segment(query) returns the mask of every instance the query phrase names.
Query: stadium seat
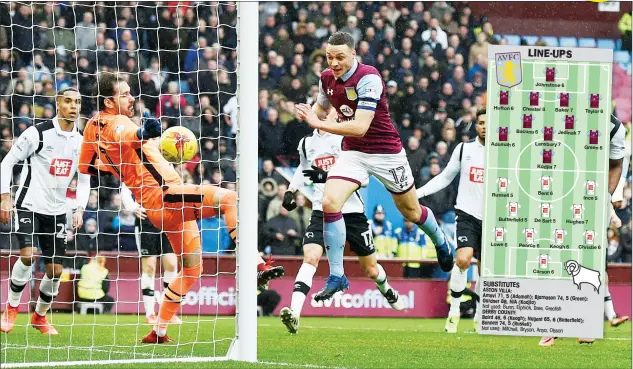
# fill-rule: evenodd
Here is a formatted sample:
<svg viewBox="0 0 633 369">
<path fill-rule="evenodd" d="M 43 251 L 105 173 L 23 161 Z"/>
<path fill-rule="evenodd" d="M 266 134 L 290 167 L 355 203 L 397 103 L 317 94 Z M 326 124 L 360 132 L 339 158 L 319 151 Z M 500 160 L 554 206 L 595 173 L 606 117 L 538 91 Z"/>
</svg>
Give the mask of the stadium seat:
<svg viewBox="0 0 633 369">
<path fill-rule="evenodd" d="M 504 37 L 507 41 L 509 46 L 510 45 L 516 46 L 520 45 L 520 40 L 521 40 L 520 36 L 511 34 L 507 34 L 509 35 L 503 35 L 503 39 Z"/>
<path fill-rule="evenodd" d="M 615 51 L 614 54 L 614 62 L 622 64 L 629 63 L 630 63 L 631 59 L 631 55 L 626 51 Z"/>
<path fill-rule="evenodd" d="M 556 37 L 550 36 L 546 36 L 542 37 L 542 39 L 546 44 L 547 46 L 556 47 L 558 46 L 558 40 Z"/>
<path fill-rule="evenodd" d="M 614 40 L 610 39 L 598 39 L 597 44 L 598 48 L 611 49 L 615 49 L 616 45 Z"/>
<path fill-rule="evenodd" d="M 537 36 L 522 36 L 522 37 L 528 44 L 529 45 L 533 45 L 538 41 L 539 37 Z"/>
<path fill-rule="evenodd" d="M 560 46 L 563 47 L 577 47 L 578 45 L 577 39 L 574 37 L 561 37 L 559 41 L 560 41 Z"/>
<path fill-rule="evenodd" d="M 578 46 L 581 47 L 596 47 L 596 43 L 595 39 L 591 38 L 580 38 L 578 41 Z"/>
</svg>

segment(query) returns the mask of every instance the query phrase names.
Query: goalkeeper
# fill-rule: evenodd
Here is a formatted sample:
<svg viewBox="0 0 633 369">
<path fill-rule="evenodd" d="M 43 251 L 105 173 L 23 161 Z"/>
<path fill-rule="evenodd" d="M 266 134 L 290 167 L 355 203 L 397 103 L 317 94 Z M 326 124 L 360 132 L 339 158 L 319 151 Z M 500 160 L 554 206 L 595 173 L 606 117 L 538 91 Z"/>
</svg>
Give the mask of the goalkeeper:
<svg viewBox="0 0 633 369">
<path fill-rule="evenodd" d="M 295 173 L 292 179 L 288 190 L 285 194 L 282 205 L 290 212 L 296 207 L 292 194 L 299 188 L 303 186 L 304 180 L 303 176 L 309 177 L 314 184 L 313 210 L 309 225 L 303 238 L 303 247 L 304 259 L 296 278 L 290 308 L 285 307 L 280 310 L 280 319 L 291 334 L 297 333 L 301 311 L 312 284 L 313 277 L 316 272 L 319 261 L 325 250 L 324 236 L 322 202 L 327 172 L 337 160 L 341 151 L 343 136 L 333 134 L 315 129 L 312 135 L 304 137 L 299 143 L 300 166 Z M 368 220 L 364 213 L 364 204 L 357 190 L 347 200 L 342 209 L 343 216 L 345 220 L 346 236 L 351 248 L 357 255 L 364 273 L 375 282 L 376 286 L 393 308 L 398 311 L 404 310 L 404 304 L 397 291 L 388 284 L 386 274 L 382 266 L 377 263 L 373 239 Z"/>
<path fill-rule="evenodd" d="M 98 97 L 98 113 L 86 124 L 79 162 L 79 172 L 94 175 L 105 173 L 113 174 L 126 185 L 145 210 L 148 218 L 157 228 L 165 232 L 176 254 L 181 255 L 183 267 L 167 287 L 159 311 L 158 321 L 150 333 L 142 339 L 142 343 L 164 343 L 173 341 L 166 335 L 168 324 L 178 309 L 182 299 L 200 277 L 202 272 L 201 239 L 196 220 L 223 215 L 232 239 L 236 238 L 237 208 L 236 192 L 209 185 L 186 185 L 173 167 L 164 159 L 156 146 L 143 143 L 161 135 L 161 122 L 145 113 L 142 127 L 138 127 L 130 118 L 134 115 L 134 98 L 131 94 L 129 84 L 114 74 L 105 72 L 98 75 L 98 81 L 93 87 L 93 95 Z M 258 267 L 260 281 L 274 278 L 283 274 L 283 268 L 264 263 L 261 257 Z"/>
</svg>

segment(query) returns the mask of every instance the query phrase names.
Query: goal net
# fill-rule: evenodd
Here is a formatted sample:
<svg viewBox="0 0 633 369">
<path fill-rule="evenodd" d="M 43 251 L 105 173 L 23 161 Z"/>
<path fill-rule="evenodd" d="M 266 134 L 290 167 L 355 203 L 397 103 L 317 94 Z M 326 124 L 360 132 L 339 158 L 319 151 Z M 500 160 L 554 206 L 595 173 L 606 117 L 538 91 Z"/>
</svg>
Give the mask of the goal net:
<svg viewBox="0 0 633 369">
<path fill-rule="evenodd" d="M 257 107 L 257 64 L 258 36 L 254 27 L 258 22 L 258 3 L 198 2 L 0 2 L 0 124 L 1 138 L 0 159 L 4 158 L 14 143 L 26 128 L 57 115 L 55 92 L 71 86 L 82 95 L 82 108 L 77 124 L 80 130 L 99 109 L 91 88 L 100 72 L 116 73 L 129 83 L 136 113 L 132 120 L 140 125 L 142 112 L 147 110 L 166 127 L 187 126 L 198 138 L 199 151 L 192 161 L 175 166 L 185 183 L 215 185 L 238 192 L 238 238 L 232 242 L 221 216 L 198 221 L 203 249 L 203 275 L 183 298 L 177 316 L 183 323 L 169 325 L 168 334 L 175 342 L 162 345 L 140 343 L 153 327 L 148 305 L 158 314 L 165 284 L 182 265 L 182 258 L 175 258 L 176 271 L 170 271 L 170 260 L 161 260 L 162 240 L 148 243 L 134 211 L 125 204 L 120 182 L 111 176 L 92 176 L 90 197 L 80 229 L 72 229 L 72 217 L 77 204 L 75 179 L 67 191 L 67 224 L 59 225 L 55 235 L 66 239 L 66 251 L 59 290 L 46 317 L 60 334 L 46 335 L 33 328 L 31 323 L 45 269 L 40 249 L 34 252 L 29 280 L 22 293 L 15 327 L 7 334 L 0 332 L 0 365 L 5 368 L 38 365 L 68 366 L 95 363 L 121 364 L 143 362 L 234 360 L 256 361 L 257 314 L 256 279 L 257 211 L 247 205 L 257 203 Z M 38 235 L 21 233 L 16 217 L 0 230 L 0 310 L 7 310 L 12 270 L 24 246 L 38 247 Z M 93 270 L 85 267 L 97 256 L 104 259 L 108 275 L 101 287 L 113 303 L 104 298 L 91 302 L 79 297 L 79 281 Z M 14 167 L 12 183 L 13 207 L 23 167 L 31 164 L 25 161 Z"/>
</svg>

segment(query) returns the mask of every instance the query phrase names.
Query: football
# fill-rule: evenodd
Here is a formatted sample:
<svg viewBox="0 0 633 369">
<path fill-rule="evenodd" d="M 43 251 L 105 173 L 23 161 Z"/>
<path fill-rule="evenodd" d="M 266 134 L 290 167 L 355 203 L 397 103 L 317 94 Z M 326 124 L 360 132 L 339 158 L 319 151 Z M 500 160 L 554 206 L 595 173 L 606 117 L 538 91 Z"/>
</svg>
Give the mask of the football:
<svg viewBox="0 0 633 369">
<path fill-rule="evenodd" d="M 187 128 L 180 126 L 175 126 L 164 131 L 160 139 L 159 148 L 164 158 L 170 162 L 175 163 L 180 163 L 190 161 L 196 154 L 198 150 L 198 144 L 197 139 L 193 132 Z"/>
</svg>

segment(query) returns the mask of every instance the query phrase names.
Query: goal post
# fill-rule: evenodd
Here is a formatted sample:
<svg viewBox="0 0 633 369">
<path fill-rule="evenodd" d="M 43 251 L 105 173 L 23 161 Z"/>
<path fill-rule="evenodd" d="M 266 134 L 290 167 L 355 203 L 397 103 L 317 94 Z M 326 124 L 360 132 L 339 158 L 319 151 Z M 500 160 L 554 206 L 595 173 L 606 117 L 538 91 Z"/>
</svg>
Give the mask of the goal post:
<svg viewBox="0 0 633 369">
<path fill-rule="evenodd" d="M 238 151 L 237 157 L 239 169 L 237 181 L 238 195 L 237 290 L 237 328 L 236 337 L 229 351 L 229 359 L 252 362 L 257 361 L 257 318 L 256 259 L 252 247 L 257 248 L 258 213 L 251 207 L 258 202 L 258 161 L 257 157 L 258 137 L 258 87 L 257 83 L 258 79 L 258 27 L 254 33 L 252 26 L 258 24 L 258 2 L 245 1 L 238 3 L 238 85 L 237 89 L 238 107 L 238 135 L 237 139 Z"/>
<path fill-rule="evenodd" d="M 38 292 L 36 281 L 41 280 L 41 272 L 34 273 L 24 290 L 14 330 L 9 334 L 0 334 L 0 368 L 17 368 L 38 366 L 77 367 L 98 364 L 119 365 L 149 363 L 193 363 L 230 360 L 248 362 L 257 362 L 257 349 L 258 155 L 258 98 L 259 2 L 176 2 L 159 5 L 144 2 L 97 5 L 71 4 L 57 10 L 47 9 L 49 25 L 44 24 L 42 7 L 59 8 L 59 4 L 41 1 L 28 2 L 20 1 L 7 6 L 28 8 L 31 12 L 16 12 L 16 24 L 11 11 L 11 24 L 6 28 L 33 33 L 30 50 L 19 46 L 19 41 L 11 45 L 10 52 L 20 55 L 30 54 L 32 61 L 37 54 L 54 61 L 55 67 L 48 72 L 38 71 L 27 63 L 9 71 L 11 85 L 23 88 L 21 68 L 28 68 L 27 76 L 48 74 L 54 91 L 64 82 L 55 78 L 59 75 L 76 85 L 85 101 L 92 101 L 80 60 L 84 52 L 96 58 L 93 78 L 101 72 L 101 54 L 112 63 L 107 69 L 140 84 L 144 70 L 151 70 L 152 58 L 158 60 L 160 67 L 152 72 L 152 79 L 157 81 L 157 94 L 138 93 L 137 103 L 145 97 L 158 101 L 166 95 L 175 95 L 201 106 L 203 94 L 219 106 L 205 124 L 202 110 L 192 115 L 200 120 L 199 143 L 207 139 L 230 145 L 236 155 L 228 157 L 216 146 L 218 153 L 213 159 L 202 158 L 203 145 L 199 145 L 201 165 L 211 160 L 219 169 L 223 162 L 234 166 L 235 177 L 229 181 L 236 186 L 238 219 L 234 270 L 221 256 L 221 249 L 205 253 L 209 267 L 184 297 L 178 315 L 183 317 L 183 325 L 170 325 L 168 334 L 177 342 L 164 345 L 140 344 L 140 339 L 151 330 L 151 324 L 146 324 L 141 293 L 140 256 L 115 250 L 105 253 L 109 259 L 116 261 L 109 294 L 115 301 L 111 314 L 98 314 L 95 306 L 92 313 L 53 311 L 56 301 L 74 305 L 80 300 L 75 296 L 55 299 L 47 318 L 61 333 L 57 336 L 44 336 L 31 327 L 29 321 Z M 10 95 L 5 95 L 5 85 L 0 92 L 0 99 L 30 106 L 29 116 L 14 115 L 26 119 L 45 118 L 34 111 L 49 91 L 31 81 L 32 92 L 27 93 L 14 87 Z M 9 280 L 19 247 L 11 236 L 10 253 L 5 250 L 0 254 L 0 290 L 3 312 L 7 299 Z M 80 46 L 81 32 L 93 32 L 97 45 L 102 32 L 108 42 L 112 39 L 116 46 L 114 59 L 102 52 L 105 43 L 102 39 L 101 49 L 86 49 Z M 199 37 L 202 33 L 197 30 L 199 15 L 205 14 L 206 35 L 211 35 L 206 48 L 181 44 L 179 29 Z M 137 43 L 137 72 L 130 72 L 129 63 L 121 62 L 128 29 Z M 237 99 L 237 128 L 227 137 L 222 129 L 226 117 L 234 114 L 223 111 L 222 106 L 228 104 L 227 93 Z M 173 48 L 143 48 L 142 44 L 164 45 L 160 31 L 166 28 L 176 35 Z M 183 108 L 174 116 L 164 111 L 155 117 L 183 123 L 183 117 L 191 117 Z M 87 31 L 81 23 L 84 11 L 94 14 L 94 30 Z M 163 292 L 160 257 L 156 265 L 157 296 Z M 181 6 L 194 10 L 196 22 L 192 22 L 178 13 Z M 81 251 L 68 254 L 74 266 L 88 253 Z M 75 26 L 58 26 L 58 18 L 75 17 Z M 61 43 L 69 42 L 69 34 L 75 38 L 77 56 Z M 170 11 L 173 22 L 167 28 L 160 21 L 166 10 Z M 215 135 L 203 135 L 203 124 L 218 126 Z M 134 22 L 126 25 L 119 17 L 131 9 Z M 45 31 L 53 44 L 44 48 L 38 46 Z M 177 93 L 170 94 L 165 78 L 178 83 Z M 138 258 L 138 275 L 121 271 L 135 263 Z M 197 61 L 193 64 L 182 58 L 196 52 Z M 228 82 L 237 89 L 229 92 L 220 85 Z M 217 231 L 219 246 L 222 222 L 210 230 Z M 110 235 L 118 240 L 127 232 L 119 231 Z M 100 179 L 99 188 L 115 189 Z M 156 20 L 156 26 L 146 26 L 149 18 Z M 103 215 L 99 205 L 95 211 L 97 219 Z M 119 215 L 123 207 L 107 209 Z M 104 242 L 95 240 L 99 253 Z M 142 68 L 140 62 L 143 52 L 146 66 Z M 183 90 L 182 83 L 190 83 L 189 90 Z M 214 77 L 202 82 L 198 76 Z M 99 28 L 101 22 L 107 23 L 105 30 Z M 101 21 L 97 20 L 98 7 L 101 11 Z M 17 120 L 10 127 L 12 131 L 18 126 Z M 58 68 L 63 57 L 67 64 Z M 80 114 L 87 121 L 90 114 Z M 79 274 L 70 284 L 77 284 Z M 186 80 L 196 74 L 192 83 Z M 82 231 L 73 236 L 88 235 Z M 24 22 L 32 18 L 32 25 Z M 207 60 L 207 53 L 215 55 Z M 40 267 L 34 263 L 34 271 Z"/>
</svg>

